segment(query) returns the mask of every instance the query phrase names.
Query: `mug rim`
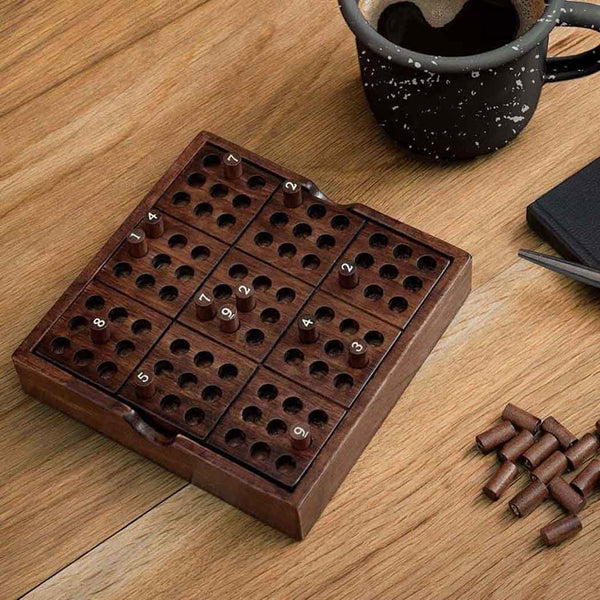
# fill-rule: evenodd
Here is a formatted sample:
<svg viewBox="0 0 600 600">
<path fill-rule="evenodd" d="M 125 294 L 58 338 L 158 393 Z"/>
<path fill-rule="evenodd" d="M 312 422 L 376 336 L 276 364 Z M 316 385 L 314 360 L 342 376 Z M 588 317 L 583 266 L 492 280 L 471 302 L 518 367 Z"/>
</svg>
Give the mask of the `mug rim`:
<svg viewBox="0 0 600 600">
<path fill-rule="evenodd" d="M 394 64 L 416 70 L 435 73 L 455 73 L 472 72 L 494 68 L 513 61 L 524 55 L 548 36 L 557 23 L 559 15 L 565 4 L 565 0 L 549 0 L 547 7 L 535 25 L 522 35 L 510 43 L 487 52 L 467 56 L 447 57 L 431 55 L 412 51 L 391 42 L 370 25 L 358 5 L 359 0 L 339 0 L 340 9 L 347 24 L 358 40 L 376 54 Z"/>
</svg>

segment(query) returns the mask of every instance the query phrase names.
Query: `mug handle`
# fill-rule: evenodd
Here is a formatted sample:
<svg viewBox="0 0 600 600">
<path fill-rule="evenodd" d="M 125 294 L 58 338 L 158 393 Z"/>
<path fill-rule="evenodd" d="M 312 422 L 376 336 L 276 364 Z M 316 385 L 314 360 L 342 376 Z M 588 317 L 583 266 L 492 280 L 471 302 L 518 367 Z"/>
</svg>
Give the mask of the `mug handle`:
<svg viewBox="0 0 600 600">
<path fill-rule="evenodd" d="M 586 76 L 600 71 L 600 45 L 592 50 L 571 56 L 552 58 L 547 59 L 544 82 L 548 83 L 568 80 Z M 600 32 L 600 6 L 582 2 L 566 2 L 559 18 L 559 26 L 578 27 L 592 29 Z"/>
</svg>

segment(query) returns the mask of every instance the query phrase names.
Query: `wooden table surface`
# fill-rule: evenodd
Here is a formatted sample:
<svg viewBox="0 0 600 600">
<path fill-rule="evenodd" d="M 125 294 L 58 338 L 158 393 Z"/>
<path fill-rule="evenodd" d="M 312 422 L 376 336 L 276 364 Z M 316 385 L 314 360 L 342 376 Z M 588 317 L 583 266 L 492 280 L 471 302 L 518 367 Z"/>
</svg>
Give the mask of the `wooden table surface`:
<svg viewBox="0 0 600 600">
<path fill-rule="evenodd" d="M 426 598 L 598 598 L 598 553 L 600 549 L 600 503 L 592 502 L 583 515 L 584 533 L 558 549 L 541 548 L 537 530 L 561 512 L 549 503 L 521 522 L 508 515 L 506 502 L 490 503 L 479 494 L 496 461 L 473 451 L 473 436 L 492 423 L 508 400 L 543 416 L 552 413 L 581 435 L 599 418 L 600 311 L 597 293 L 516 259 L 518 247 L 548 250 L 525 226 L 525 206 L 599 155 L 600 76 L 546 86 L 538 112 L 521 139 L 497 154 L 469 162 L 436 164 L 396 149 L 375 126 L 362 95 L 353 43 L 334 1 L 112 0 L 96 3 L 79 0 L 0 2 L 0 180 L 0 254 L 2 266 L 0 313 L 0 597 L 53 598 Z M 9 355 L 200 128 L 210 130 L 313 178 L 328 194 L 342 203 L 363 202 L 468 250 L 474 255 L 474 290 L 467 303 L 345 481 L 308 538 L 298 544 L 84 426 L 28 397 L 20 390 Z M 593 33 L 562 28 L 551 37 L 553 54 L 581 51 L 598 42 Z"/>
</svg>

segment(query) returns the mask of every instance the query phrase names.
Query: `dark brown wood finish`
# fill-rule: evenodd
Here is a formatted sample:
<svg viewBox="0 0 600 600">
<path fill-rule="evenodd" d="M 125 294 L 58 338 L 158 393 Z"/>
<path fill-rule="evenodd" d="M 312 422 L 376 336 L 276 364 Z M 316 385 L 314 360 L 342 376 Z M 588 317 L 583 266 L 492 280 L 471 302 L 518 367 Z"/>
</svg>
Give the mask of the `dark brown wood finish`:
<svg viewBox="0 0 600 600">
<path fill-rule="evenodd" d="M 312 285 L 317 285 L 341 254 L 362 224 L 361 220 L 345 211 L 343 207 L 311 196 L 306 190 L 302 190 L 302 202 L 298 207 L 288 208 L 285 204 L 283 190 L 280 188 L 267 203 L 240 239 L 238 244 L 239 248 Z"/>
<path fill-rule="evenodd" d="M 472 276 L 469 254 L 363 206 L 342 207 L 304 192 L 300 206 L 286 207 L 281 186 L 285 180 L 302 183 L 307 179 L 211 134 L 202 133 L 195 139 L 13 355 L 25 391 L 98 430 L 293 537 L 304 537 L 468 295 Z M 230 335 L 196 318 L 194 299 L 201 289 L 213 293 L 219 284 L 252 283 L 260 276 L 268 277 L 272 286 L 256 285 L 255 296 L 239 314 L 240 330 Z M 424 285 L 414 293 L 400 319 L 374 307 L 378 300 L 364 297 L 364 287 L 381 278 L 379 271 L 384 264 L 397 264 L 398 278 L 383 278 L 384 302 L 410 277 L 418 276 Z M 147 212 L 161 207 L 166 230 L 159 238 L 155 227 L 147 238 L 148 252 L 141 258 L 132 258 L 125 241 L 129 233 L 142 224 Z M 361 282 L 354 288 L 339 287 L 335 263 L 367 251 L 374 257 L 374 266 L 362 268 Z M 319 340 L 310 344 L 299 343 L 298 319 L 316 312 Z M 368 366 L 359 369 L 348 364 L 348 346 L 354 342 L 368 345 Z M 251 328 L 265 328 L 264 348 L 247 347 L 244 334 Z M 75 353 L 91 344 L 95 353 L 91 364 L 75 364 Z M 110 320 L 110 341 L 99 324 L 91 342 L 90 322 L 95 318 Z M 278 307 L 277 292 L 283 287 L 295 290 L 295 299 Z M 141 372 L 153 376 L 149 388 L 135 391 L 135 378 Z M 134 281 L 147 272 L 155 277 L 155 288 L 139 288 Z M 253 239 L 261 232 L 274 232 L 271 246 L 258 246 Z M 412 249 L 412 256 L 386 257 L 401 242 Z M 299 366 L 286 359 L 287 351 L 300 348 L 305 357 Z M 170 284 L 179 288 L 176 299 L 161 299 L 159 291 Z M 239 218 L 224 228 L 217 218 L 237 209 Z M 131 265 L 131 276 L 116 277 L 115 268 L 122 261 Z M 213 213 L 195 216 L 194 207 L 210 201 Z M 319 260 L 314 269 L 302 268 L 302 258 L 314 254 Z M 174 271 L 188 263 L 195 272 L 179 279 Z M 171 257 L 158 270 L 151 262 L 159 253 Z M 228 247 L 214 237 L 233 243 L 241 234 L 238 246 L 253 256 Z M 141 319 L 152 324 L 136 336 L 133 325 Z M 325 276 L 328 293 L 314 288 Z M 202 245 L 212 250 L 209 255 L 192 250 Z M 168 244 L 174 232 L 187 238 L 185 245 L 180 238 Z M 273 312 L 261 318 L 267 307 L 278 310 L 278 320 Z M 286 199 L 288 206 L 298 202 L 291 192 Z M 269 384 L 278 390 L 276 395 L 264 393 Z M 245 200 L 232 201 L 241 194 L 251 198 L 249 206 Z M 114 371 L 100 366 L 109 361 L 118 368 Z M 235 154 L 243 160 L 241 178 Z M 373 235 L 385 232 L 388 244 Z M 422 256 L 433 257 L 423 269 Z M 104 283 L 91 280 L 99 273 Z"/>
<path fill-rule="evenodd" d="M 177 178 L 158 202 L 157 208 L 228 243 L 232 243 L 239 234 L 251 221 L 282 180 L 273 174 L 242 158 L 242 175 L 233 179 L 226 176 L 224 162 L 230 154 L 229 150 L 207 143 L 181 174 Z"/>
<path fill-rule="evenodd" d="M 301 315 L 276 346 L 266 363 L 271 369 L 285 374 L 298 383 L 321 394 L 346 408 L 351 406 L 363 386 L 375 372 L 379 364 L 400 333 L 388 324 L 365 313 L 359 313 L 352 307 L 323 292 L 317 292 L 303 310 Z M 365 368 L 352 368 L 349 363 L 349 349 L 352 344 L 361 344 L 366 343 L 369 361 Z M 316 321 L 316 326 L 319 336 L 315 343 L 302 343 L 299 336 L 299 323 L 304 319 Z"/>
<path fill-rule="evenodd" d="M 173 431 L 183 431 L 195 437 L 205 438 L 234 399 L 250 379 L 256 367 L 254 363 L 181 325 L 176 323 L 167 332 L 136 371 L 131 376 L 121 393 L 122 397 L 132 405 L 151 415 L 163 426 Z M 140 373 L 154 378 L 156 391 L 150 398 L 141 398 L 136 394 L 135 383 Z"/>
<path fill-rule="evenodd" d="M 99 279 L 159 311 L 173 318 L 190 298 L 199 285 L 227 250 L 227 246 L 221 242 L 164 214 L 164 234 L 158 238 L 152 239 L 147 237 L 148 251 L 146 255 L 138 258 L 131 256 L 125 240 L 99 273 Z"/>
<path fill-rule="evenodd" d="M 252 288 L 255 292 L 256 304 L 255 308 L 248 312 L 238 311 L 240 326 L 238 330 L 232 333 L 222 332 L 219 327 L 218 315 L 207 321 L 198 320 L 193 298 L 186 308 L 181 317 L 183 323 L 256 361 L 263 360 L 309 297 L 314 288 L 236 249 L 232 249 L 196 294 L 196 298 L 203 294 L 213 298 L 217 307 L 228 305 L 235 305 L 234 293 L 237 286 L 244 285 Z"/>
<path fill-rule="evenodd" d="M 339 406 L 324 400 L 319 396 L 267 369 L 261 367 L 239 398 L 233 403 L 215 430 L 210 436 L 208 442 L 260 472 L 288 486 L 295 485 L 314 459 L 345 413 Z M 290 439 L 293 427 L 299 425 L 310 431 L 311 442 L 306 450 L 295 450 Z"/>
<path fill-rule="evenodd" d="M 351 304 L 380 318 L 397 327 L 404 328 L 419 308 L 449 264 L 449 258 L 417 242 L 413 239 L 398 235 L 386 228 L 368 224 L 351 244 L 322 285 L 323 289 Z M 356 268 L 359 281 L 357 286 L 349 289 L 340 284 L 340 272 L 345 273 L 354 266 Z"/>
</svg>

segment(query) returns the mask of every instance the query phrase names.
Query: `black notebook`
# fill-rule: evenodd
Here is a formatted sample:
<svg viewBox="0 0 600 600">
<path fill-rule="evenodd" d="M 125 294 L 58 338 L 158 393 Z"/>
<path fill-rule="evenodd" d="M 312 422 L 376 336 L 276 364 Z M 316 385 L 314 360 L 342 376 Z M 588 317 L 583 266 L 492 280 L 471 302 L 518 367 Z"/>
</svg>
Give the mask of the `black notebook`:
<svg viewBox="0 0 600 600">
<path fill-rule="evenodd" d="M 535 231 L 565 258 L 576 261 L 593 268 L 600 269 L 600 159 L 597 159 L 527 207 L 527 220 L 531 228 Z"/>
</svg>

